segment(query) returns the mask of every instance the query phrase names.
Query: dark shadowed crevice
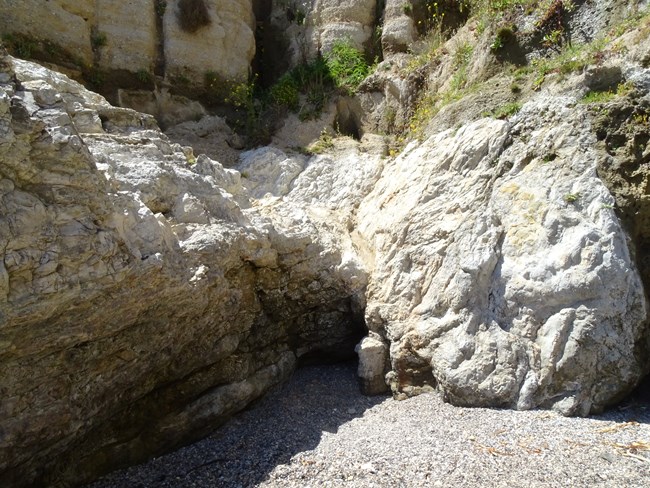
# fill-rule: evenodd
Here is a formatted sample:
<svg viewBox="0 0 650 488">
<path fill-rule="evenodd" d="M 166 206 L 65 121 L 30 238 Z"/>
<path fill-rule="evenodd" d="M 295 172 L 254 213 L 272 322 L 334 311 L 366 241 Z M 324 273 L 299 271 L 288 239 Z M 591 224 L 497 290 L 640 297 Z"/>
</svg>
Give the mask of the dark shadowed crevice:
<svg viewBox="0 0 650 488">
<path fill-rule="evenodd" d="M 334 128 L 339 133 L 351 137 L 356 140 L 360 140 L 363 135 L 362 122 L 362 108 L 358 99 L 350 97 L 341 97 L 337 104 L 337 113 L 334 124 Z"/>
<path fill-rule="evenodd" d="M 272 2 L 264 0 L 253 0 L 253 10 L 256 20 L 255 36 L 256 52 L 252 64 L 252 71 L 256 79 L 256 83 L 262 88 L 268 88 L 280 78 L 290 68 L 288 52 L 289 43 L 283 30 L 271 21 Z"/>
<path fill-rule="evenodd" d="M 650 155 L 644 150 L 650 138 L 650 128 L 644 122 L 650 114 L 650 103 L 632 94 L 619 98 L 606 104 L 594 104 L 590 108 L 593 122 L 592 126 L 602 154 L 597 167 L 598 175 L 615 198 L 614 209 L 629 237 L 628 244 L 631 256 L 637 267 L 645 290 L 646 300 L 650 301 L 650 203 L 647 197 L 650 192 Z M 599 68 L 586 75 L 587 86 L 594 91 L 610 90 L 623 80 L 621 70 L 606 68 Z M 632 392 L 622 401 L 621 406 L 641 400 L 650 404 L 650 376 L 646 376 Z M 650 333 L 643 334 L 648 340 L 638 342 L 633 353 L 648 374 L 650 366 L 643 358 L 647 358 L 650 351 Z M 646 320 L 645 329 L 650 330 L 650 320 Z"/>
<path fill-rule="evenodd" d="M 322 345 L 318 345 L 298 357 L 298 367 L 311 365 L 330 364 L 353 360 L 357 358 L 355 347 L 368 332 L 365 322 L 363 318 L 363 313 L 359 316 L 351 312 L 350 316 L 344 319 L 346 323 L 346 333 L 342 336 L 334 337 L 332 342 L 328 339 L 324 340 Z M 327 323 L 326 318 L 321 323 Z"/>
<path fill-rule="evenodd" d="M 613 408 L 624 411 L 628 409 L 640 407 L 646 409 L 650 409 L 650 375 L 648 375 L 637 385 L 635 389 L 630 392 L 623 400 Z"/>
<path fill-rule="evenodd" d="M 157 76 L 164 76 L 166 66 L 164 48 L 164 35 L 163 20 L 166 9 L 167 9 L 167 0 L 152 0 L 154 4 L 154 9 L 156 16 L 156 58 L 154 68 L 154 74 Z"/>
</svg>

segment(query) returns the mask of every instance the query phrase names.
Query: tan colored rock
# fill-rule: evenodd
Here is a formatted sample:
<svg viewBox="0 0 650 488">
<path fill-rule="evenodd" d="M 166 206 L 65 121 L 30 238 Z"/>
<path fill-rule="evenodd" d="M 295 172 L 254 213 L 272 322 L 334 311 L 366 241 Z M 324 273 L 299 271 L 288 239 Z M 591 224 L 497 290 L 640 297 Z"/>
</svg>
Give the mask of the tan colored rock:
<svg viewBox="0 0 650 488">
<path fill-rule="evenodd" d="M 387 0 L 384 12 L 384 21 L 381 40 L 383 49 L 386 54 L 398 52 L 406 52 L 413 42 L 417 39 L 418 35 L 412 13 L 413 7 L 410 1 L 396 0 Z"/>
<path fill-rule="evenodd" d="M 164 18 L 164 27 L 166 70 L 168 77 L 183 76 L 188 78 L 195 84 L 202 84 L 207 73 L 215 74 L 224 81 L 246 81 L 250 73 L 250 65 L 255 53 L 255 42 L 254 35 L 255 21 L 250 0 L 206 0 L 210 23 L 193 32 L 186 32 L 180 27 L 178 19 L 178 0 L 168 2 Z"/>
<path fill-rule="evenodd" d="M 345 0 L 291 0 L 287 2 L 274 2 L 270 24 L 284 39 L 288 45 L 287 54 L 292 67 L 329 51 L 334 43 L 338 41 L 349 41 L 353 46 L 361 51 L 367 50 L 375 28 L 377 4 L 376 0 L 363 0 L 359 1 Z"/>
<path fill-rule="evenodd" d="M 314 41 L 322 52 L 327 52 L 336 41 L 349 40 L 353 46 L 364 52 L 374 30 L 375 18 L 376 0 L 363 0 L 359 1 L 343 0 L 319 0 L 315 4 L 312 16 L 313 23 L 316 27 L 314 31 Z"/>
<path fill-rule="evenodd" d="M 166 74 L 171 81 L 180 76 L 188 80 L 195 86 L 203 86 L 206 73 L 214 73 L 219 79 L 240 81 L 247 80 L 255 50 L 254 30 L 255 26 L 251 0 L 206 0 L 211 23 L 193 32 L 186 32 L 180 28 L 178 20 L 178 0 L 167 0 L 161 32 L 157 23 L 160 11 L 152 0 L 131 0 L 127 2 L 116 2 L 112 0 L 86 0 L 75 2 L 68 0 L 54 0 L 46 2 L 31 0 L 22 1 L 0 0 L 0 33 L 19 33 L 35 39 L 53 42 L 79 58 L 84 67 L 95 66 L 104 71 L 121 70 L 152 73 L 161 56 L 165 57 Z"/>
<path fill-rule="evenodd" d="M 424 144 L 413 143 L 389 165 L 358 211 L 359 231 L 374 251 L 374 269 L 367 293 L 366 324 L 390 344 L 391 371 L 386 378 L 396 395 L 417 393 L 421 387 L 436 385 L 450 402 L 461 405 L 504 406 L 525 409 L 541 406 L 578 416 L 601 410 L 637 383 L 646 370 L 643 349 L 647 312 L 642 284 L 627 247 L 626 238 L 614 213 L 606 208 L 614 200 L 596 174 L 595 137 L 581 121 L 574 100 L 557 97 L 525 105 L 513 123 L 485 119 L 432 135 Z M 544 165 L 545 154 L 557 155 L 552 165 Z"/>
<path fill-rule="evenodd" d="M 64 76 L 27 62 L 14 60 L 18 87 L 2 56 L 0 83 L 0 312 L 0 482 L 2 486 L 49 485 L 61 482 L 81 482 L 99 473 L 177 445 L 220 423 L 288 376 L 301 356 L 351 354 L 362 333 L 361 299 L 367 276 L 343 250 L 342 240 L 304 207 L 253 206 L 239 174 L 202 155 L 193 162 L 185 149 L 167 140 L 149 116 L 114 107 Z"/>
<path fill-rule="evenodd" d="M 35 0 L 0 0 L 0 33 L 18 33 L 37 39 L 43 39 L 51 41 L 79 57 L 82 62 L 88 65 L 92 64 L 93 58 L 91 43 L 91 28 L 94 24 L 95 0 L 54 0 L 46 2 Z"/>
<path fill-rule="evenodd" d="M 375 334 L 371 334 L 362 340 L 355 349 L 359 358 L 359 364 L 357 373 L 361 383 L 361 389 L 364 394 L 371 395 L 383 393 L 388 390 L 385 380 L 385 376 L 389 368 L 388 359 L 388 346 Z"/>
<path fill-rule="evenodd" d="M 198 102 L 183 96 L 171 94 L 167 88 L 152 91 L 136 90 L 118 90 L 118 105 L 155 116 L 161 128 L 165 129 L 178 124 L 189 121 L 196 121 L 202 118 L 207 114 L 205 108 Z"/>
<path fill-rule="evenodd" d="M 95 48 L 100 52 L 99 63 L 102 68 L 110 70 L 124 70 L 135 72 L 142 70 L 152 73 L 157 57 L 157 36 L 155 2 L 148 0 L 133 0 L 125 2 L 116 2 L 112 0 L 95 0 L 95 28 L 98 35 L 106 36 L 106 45 Z"/>
</svg>

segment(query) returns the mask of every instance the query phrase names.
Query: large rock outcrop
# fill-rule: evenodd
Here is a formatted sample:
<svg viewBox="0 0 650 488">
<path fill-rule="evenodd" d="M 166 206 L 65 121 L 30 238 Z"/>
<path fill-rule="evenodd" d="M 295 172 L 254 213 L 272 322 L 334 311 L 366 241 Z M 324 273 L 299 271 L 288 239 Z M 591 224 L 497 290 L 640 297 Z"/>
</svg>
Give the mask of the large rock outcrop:
<svg viewBox="0 0 650 488">
<path fill-rule="evenodd" d="M 374 267 L 367 295 L 366 324 L 390 346 L 391 373 L 387 377 L 395 394 L 416 394 L 422 386 L 438 386 L 452 403 L 471 406 L 552 407 L 566 414 L 585 414 L 602 409 L 636 384 L 646 366 L 644 357 L 636 354 L 636 348 L 647 339 L 645 298 L 640 279 L 628 251 L 626 239 L 612 208 L 613 199 L 596 174 L 595 136 L 580 124 L 579 110 L 569 100 L 556 99 L 551 103 L 528 104 L 512 125 L 487 118 L 459 129 L 446 131 L 408 148 L 396 163 L 387 168 L 359 211 L 360 232 L 374 251 Z"/>
<path fill-rule="evenodd" d="M 584 415 L 616 402 L 647 373 L 650 343 L 645 292 L 609 191 L 596 170 L 606 177 L 628 218 L 634 214 L 634 200 L 645 195 L 633 167 L 647 164 L 647 132 L 620 127 L 626 138 L 625 150 L 616 151 L 619 134 L 606 130 L 617 123 L 616 111 L 596 125 L 591 108 L 575 103 L 590 87 L 592 73 L 578 74 L 533 96 L 510 121 L 482 118 L 444 130 L 430 129 L 423 141 L 413 140 L 397 158 L 390 158 L 383 137 L 365 134 L 360 142 L 340 137 L 320 156 L 306 156 L 266 147 L 242 154 L 237 172 L 166 139 L 151 117 L 112 106 L 64 76 L 4 55 L 0 57 L 0 452 L 0 485 L 19 485 L 78 482 L 118 465 L 131 463 L 201 435 L 287 377 L 299 360 L 346 356 L 358 342 L 362 386 L 369 394 L 389 390 L 398 398 L 435 388 L 454 404 L 519 408 L 552 407 L 565 414 Z M 634 111 L 621 111 L 624 120 L 647 116 L 647 54 L 630 52 L 617 73 L 636 90 Z M 642 216 L 632 222 L 634 244 L 645 243 Z M 613 161 L 626 167 L 622 181 Z"/>
<path fill-rule="evenodd" d="M 29 63 L 3 58 L 0 91 L 0 179 L 1 197 L 0 238 L 3 252 L 0 261 L 0 420 L 0 481 L 3 486 L 50 483 L 56 480 L 78 481 L 119 464 L 131 463 L 189 438 L 208 425 L 216 425 L 288 376 L 299 358 L 322 354 L 332 357 L 349 355 L 362 335 L 364 274 L 330 224 L 311 218 L 307 207 L 278 208 L 273 213 L 256 209 L 244 190 L 240 175 L 201 155 L 195 162 L 191 149 L 169 144 L 151 118 L 126 109 L 117 109 L 65 77 Z"/>
</svg>

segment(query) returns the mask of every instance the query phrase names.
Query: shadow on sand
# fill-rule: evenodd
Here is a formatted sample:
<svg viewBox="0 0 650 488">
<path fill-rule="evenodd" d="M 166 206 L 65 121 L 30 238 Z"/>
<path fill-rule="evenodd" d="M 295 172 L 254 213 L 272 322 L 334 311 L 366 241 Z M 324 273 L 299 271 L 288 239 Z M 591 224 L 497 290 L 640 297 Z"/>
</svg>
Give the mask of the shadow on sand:
<svg viewBox="0 0 650 488">
<path fill-rule="evenodd" d="M 253 487 L 263 482 L 277 466 L 288 463 L 295 454 L 316 449 L 325 432 L 334 433 L 344 424 L 362 416 L 369 409 L 390 400 L 386 397 L 366 397 L 361 395 L 357 383 L 355 361 L 327 366 L 310 366 L 299 369 L 287 383 L 277 388 L 207 438 L 138 466 L 115 472 L 88 486 L 88 488 L 226 488 Z M 647 378 L 625 401 L 600 415 L 595 415 L 590 418 L 609 426 L 611 422 L 650 424 L 650 378 Z M 544 422 L 537 416 L 532 416 L 531 422 Z M 469 412 L 465 422 L 471 419 Z"/>
<path fill-rule="evenodd" d="M 297 453 L 314 449 L 319 443 L 324 432 L 335 433 L 342 424 L 363 415 L 364 411 L 387 400 L 385 396 L 367 397 L 360 394 L 356 376 L 356 361 L 326 366 L 307 366 L 298 370 L 287 383 L 275 389 L 207 438 L 141 465 L 112 473 L 92 484 L 87 488 L 129 488 L 172 487 L 223 488 L 250 487 L 261 483 L 276 466 L 287 463 Z"/>
</svg>

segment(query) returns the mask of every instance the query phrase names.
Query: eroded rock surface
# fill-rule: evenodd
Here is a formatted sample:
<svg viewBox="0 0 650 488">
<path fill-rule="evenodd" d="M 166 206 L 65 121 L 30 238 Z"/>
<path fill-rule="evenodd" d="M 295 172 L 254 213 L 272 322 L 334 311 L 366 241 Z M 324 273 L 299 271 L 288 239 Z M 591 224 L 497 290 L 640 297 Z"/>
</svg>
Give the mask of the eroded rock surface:
<svg viewBox="0 0 650 488">
<path fill-rule="evenodd" d="M 359 211 L 360 232 L 375 251 L 375 264 L 367 296 L 366 323 L 371 330 L 389 340 L 392 371 L 388 377 L 393 392 L 406 395 L 437 385 L 454 404 L 502 406 L 524 409 L 540 406 L 553 407 L 565 413 L 583 415 L 601 409 L 639 381 L 646 361 L 634 353 L 647 331 L 645 298 L 639 275 L 629 257 L 625 236 L 611 207 L 613 199 L 596 174 L 594 136 L 567 119 L 576 120 L 577 109 L 567 100 L 559 99 L 550 104 L 529 104 L 514 123 L 484 119 L 457 130 L 448 130 L 406 150 L 395 165 L 389 166 Z M 544 160 L 554 154 L 552 163 Z"/>
<path fill-rule="evenodd" d="M 397 398 L 436 388 L 455 405 L 555 408 L 565 414 L 586 415 L 617 401 L 647 372 L 650 341 L 643 284 L 614 209 L 615 200 L 595 170 L 599 169 L 629 215 L 636 196 L 644 194 L 633 172 L 647 163 L 645 131 L 625 132 L 625 151 L 614 151 L 619 132 L 599 136 L 616 118 L 595 125 L 591 110 L 575 102 L 589 87 L 589 72 L 536 95 L 509 121 L 484 118 L 443 130 L 430 129 L 424 140 L 411 142 L 397 158 L 388 158 L 385 138 L 365 133 L 360 141 L 336 138 L 322 155 L 308 156 L 277 148 L 262 148 L 243 154 L 236 171 L 167 139 L 149 116 L 115 107 L 66 78 L 33 64 L 0 56 L 0 250 L 0 482 L 7 484 L 77 482 L 118 465 L 132 463 L 197 436 L 226 419 L 288 376 L 298 361 L 350 354 L 358 342 L 360 384 L 370 394 L 390 389 Z M 642 91 L 647 79 L 647 53 L 617 71 Z M 409 87 L 376 78 L 380 90 L 398 99 Z M 622 120 L 647 115 L 646 101 L 621 111 Z M 195 130 L 219 130 L 218 119 L 192 125 Z M 632 170 L 621 181 L 612 161 Z M 644 235 L 632 233 L 636 246 Z"/>
<path fill-rule="evenodd" d="M 120 70 L 151 76 L 154 72 L 177 82 L 179 78 L 195 86 L 202 86 L 207 72 L 220 81 L 242 81 L 248 77 L 250 65 L 255 53 L 255 21 L 251 0 L 199 0 L 195 1 L 177 0 L 131 0 L 125 3 L 108 0 L 53 0 L 45 2 L 37 0 L 0 0 L 0 31 L 4 34 L 17 34 L 26 36 L 28 40 L 44 40 L 78 58 L 68 61 L 103 71 Z M 203 23 L 193 24 L 183 20 L 184 15 L 192 16 L 197 4 L 205 5 L 207 15 Z M 183 7 L 183 3 L 188 5 L 186 14 Z"/>
<path fill-rule="evenodd" d="M 0 343 L 1 382 L 0 425 L 0 479 L 3 485 L 77 481 L 120 464 L 131 463 L 192 437 L 205 426 L 218 424 L 287 377 L 300 357 L 313 355 L 346 356 L 362 336 L 362 302 L 366 276 L 351 255 L 344 255 L 335 229 L 311 217 L 306 206 L 264 213 L 255 209 L 243 188 L 240 174 L 202 156 L 190 165 L 191 150 L 170 143 L 158 130 L 153 119 L 127 109 L 117 109 L 64 77 L 27 62 L 15 61 L 15 82 L 4 57 L 0 109 L 1 202 Z"/>
</svg>

